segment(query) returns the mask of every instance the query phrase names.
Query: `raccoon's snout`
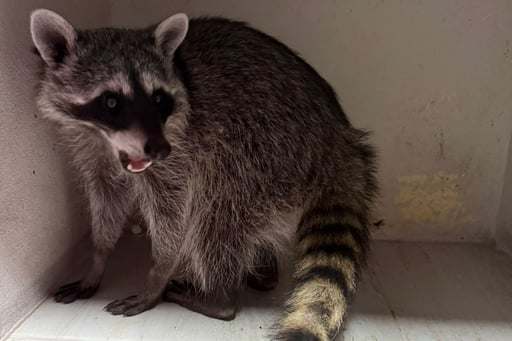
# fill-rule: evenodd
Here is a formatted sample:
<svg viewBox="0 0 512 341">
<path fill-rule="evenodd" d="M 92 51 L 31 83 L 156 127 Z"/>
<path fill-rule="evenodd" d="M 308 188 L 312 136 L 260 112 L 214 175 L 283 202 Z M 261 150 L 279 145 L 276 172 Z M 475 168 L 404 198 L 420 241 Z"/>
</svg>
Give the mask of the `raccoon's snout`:
<svg viewBox="0 0 512 341">
<path fill-rule="evenodd" d="M 150 134 L 144 133 L 141 129 L 131 128 L 132 129 L 118 131 L 110 134 L 106 133 L 104 135 L 110 143 L 114 151 L 118 156 L 123 168 L 133 173 L 139 173 L 145 171 L 155 161 L 165 159 L 169 154 L 171 150 L 171 146 L 162 134 Z"/>
<path fill-rule="evenodd" d="M 165 139 L 160 139 L 162 140 L 150 141 L 146 142 L 146 143 L 144 147 L 144 152 L 153 160 L 160 160 L 164 159 L 169 155 L 171 148 L 169 144 Z"/>
<path fill-rule="evenodd" d="M 168 142 L 164 139 L 159 139 L 155 140 L 150 140 L 145 143 L 144 147 L 144 151 L 145 157 L 141 158 L 132 156 L 124 151 L 119 151 L 119 157 L 121 162 L 125 169 L 133 173 L 138 173 L 142 172 L 148 168 L 155 160 L 160 160 L 164 159 L 169 155 L 171 148 Z"/>
</svg>

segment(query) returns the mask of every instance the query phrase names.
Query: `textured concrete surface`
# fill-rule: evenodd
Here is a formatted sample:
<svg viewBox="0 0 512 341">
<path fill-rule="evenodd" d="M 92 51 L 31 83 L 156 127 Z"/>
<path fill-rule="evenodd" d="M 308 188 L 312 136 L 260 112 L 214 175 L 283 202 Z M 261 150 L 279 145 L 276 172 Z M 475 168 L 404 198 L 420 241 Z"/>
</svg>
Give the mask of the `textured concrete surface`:
<svg viewBox="0 0 512 341">
<path fill-rule="evenodd" d="M 505 181 L 502 194 L 501 205 L 497 221 L 497 230 L 496 241 L 498 248 L 512 254 L 512 141 L 511 139 L 508 156 L 508 163 L 506 171 Z"/>
</svg>

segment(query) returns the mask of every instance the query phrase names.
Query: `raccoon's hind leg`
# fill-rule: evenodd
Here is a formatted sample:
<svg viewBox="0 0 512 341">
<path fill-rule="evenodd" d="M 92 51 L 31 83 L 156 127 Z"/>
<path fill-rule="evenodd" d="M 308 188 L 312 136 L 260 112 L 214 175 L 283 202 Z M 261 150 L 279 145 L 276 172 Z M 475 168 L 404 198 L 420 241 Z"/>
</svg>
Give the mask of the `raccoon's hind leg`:
<svg viewBox="0 0 512 341">
<path fill-rule="evenodd" d="M 189 310 L 193 311 L 212 318 L 228 321 L 233 320 L 236 315 L 236 310 L 235 301 L 233 296 L 225 293 L 213 294 L 208 296 L 199 294 L 189 283 L 172 281 L 167 288 L 163 298 L 167 301 L 178 304 Z"/>
<path fill-rule="evenodd" d="M 368 247 L 369 235 L 365 208 L 330 201 L 320 203 L 305 213 L 299 225 L 297 233 L 298 241 L 297 247 L 298 259 L 294 275 L 295 287 L 286 305 L 286 312 L 278 326 L 278 334 L 275 340 L 298 341 L 327 341 L 332 339 L 340 329 L 350 302 L 356 290 L 361 267 L 365 261 Z"/>
<path fill-rule="evenodd" d="M 277 260 L 275 256 L 271 251 L 267 250 L 262 250 L 258 256 L 255 262 L 254 269 L 254 273 L 249 274 L 247 281 L 248 286 L 254 289 L 262 291 L 266 291 L 273 290 L 278 284 L 279 271 L 278 270 L 278 264 Z"/>
<path fill-rule="evenodd" d="M 107 188 L 96 188 L 95 192 L 89 195 L 89 202 L 91 218 L 93 252 L 92 257 L 92 262 L 85 276 L 82 280 L 74 282 L 61 286 L 54 294 L 55 302 L 70 303 L 78 299 L 86 299 L 92 297 L 99 287 L 100 282 L 104 272 L 106 262 L 110 254 L 114 248 L 124 229 L 124 223 L 127 219 L 131 208 L 131 204 L 119 189 Z M 113 198 L 107 202 L 104 198 Z"/>
</svg>

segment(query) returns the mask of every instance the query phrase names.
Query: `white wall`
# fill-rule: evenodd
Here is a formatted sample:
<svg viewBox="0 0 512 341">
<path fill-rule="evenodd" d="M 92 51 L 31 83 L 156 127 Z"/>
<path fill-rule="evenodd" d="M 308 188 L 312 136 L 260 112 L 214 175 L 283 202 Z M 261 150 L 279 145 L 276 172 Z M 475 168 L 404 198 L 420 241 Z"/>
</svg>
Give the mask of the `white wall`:
<svg viewBox="0 0 512 341">
<path fill-rule="evenodd" d="M 117 26 L 142 26 L 159 20 L 169 14 L 182 11 L 192 15 L 220 15 L 244 20 L 282 40 L 300 53 L 335 87 L 350 118 L 356 126 L 374 131 L 374 141 L 380 152 L 380 175 L 383 191 L 376 219 L 384 219 L 384 224 L 376 236 L 388 239 L 484 240 L 494 237 L 498 209 L 502 190 L 512 119 L 511 109 L 512 105 L 512 2 L 508 0 L 446 0 L 442 1 L 360 0 L 332 1 L 262 0 L 258 1 L 226 0 L 211 1 L 195 0 L 159 0 L 139 1 L 113 0 L 112 23 Z"/>
<path fill-rule="evenodd" d="M 62 148 L 56 145 L 55 133 L 51 126 L 40 118 L 34 102 L 38 58 L 31 51 L 32 44 L 29 32 L 29 14 L 32 9 L 43 7 L 57 10 L 80 26 L 101 26 L 106 24 L 108 15 L 100 0 L 90 1 L 0 1 L 0 146 L 1 150 L 0 179 L 0 337 L 4 335 L 17 321 L 25 315 L 48 294 L 49 288 L 62 279 L 63 256 L 84 234 L 81 211 L 77 209 L 77 200 L 68 181 L 70 177 L 64 164 Z"/>
</svg>

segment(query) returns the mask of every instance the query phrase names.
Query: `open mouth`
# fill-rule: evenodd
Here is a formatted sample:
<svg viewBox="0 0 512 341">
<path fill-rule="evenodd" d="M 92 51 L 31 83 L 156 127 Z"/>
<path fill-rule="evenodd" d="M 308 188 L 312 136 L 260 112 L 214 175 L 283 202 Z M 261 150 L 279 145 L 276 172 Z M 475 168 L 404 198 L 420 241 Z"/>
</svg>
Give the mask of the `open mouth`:
<svg viewBox="0 0 512 341">
<path fill-rule="evenodd" d="M 152 163 L 152 161 L 150 160 L 132 160 L 130 158 L 126 167 L 127 170 L 134 173 L 138 173 L 143 171 L 149 167 Z"/>
<path fill-rule="evenodd" d="M 131 158 L 125 153 L 121 152 L 119 156 L 122 164 L 125 169 L 133 173 L 138 173 L 142 172 L 148 168 L 153 162 L 152 160 L 146 159 L 135 159 Z"/>
</svg>

